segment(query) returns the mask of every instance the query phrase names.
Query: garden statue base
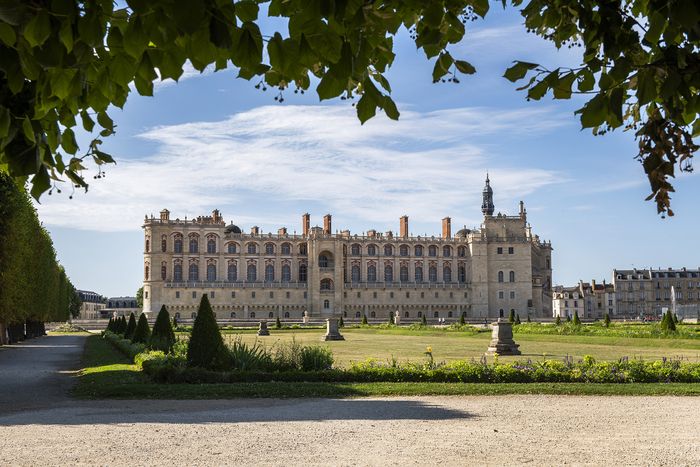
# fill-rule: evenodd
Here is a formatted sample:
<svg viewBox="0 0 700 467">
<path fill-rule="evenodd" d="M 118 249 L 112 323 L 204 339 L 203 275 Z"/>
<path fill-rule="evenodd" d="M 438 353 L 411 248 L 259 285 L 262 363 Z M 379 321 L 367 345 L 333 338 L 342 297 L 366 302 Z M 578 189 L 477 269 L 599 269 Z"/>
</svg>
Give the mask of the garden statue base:
<svg viewBox="0 0 700 467">
<path fill-rule="evenodd" d="M 267 326 L 267 322 L 265 321 L 260 321 L 259 326 L 257 333 L 258 336 L 269 336 L 270 334 L 269 330 Z"/>
<path fill-rule="evenodd" d="M 507 355 L 521 355 L 518 344 L 515 343 L 513 339 L 512 324 L 508 321 L 500 318 L 498 321 L 492 324 L 492 340 L 487 350 L 487 354 Z"/>
<path fill-rule="evenodd" d="M 327 324 L 327 333 L 323 336 L 322 340 L 327 341 L 334 341 L 345 340 L 343 336 L 340 334 L 338 324 L 338 318 L 329 318 L 326 320 Z"/>
</svg>

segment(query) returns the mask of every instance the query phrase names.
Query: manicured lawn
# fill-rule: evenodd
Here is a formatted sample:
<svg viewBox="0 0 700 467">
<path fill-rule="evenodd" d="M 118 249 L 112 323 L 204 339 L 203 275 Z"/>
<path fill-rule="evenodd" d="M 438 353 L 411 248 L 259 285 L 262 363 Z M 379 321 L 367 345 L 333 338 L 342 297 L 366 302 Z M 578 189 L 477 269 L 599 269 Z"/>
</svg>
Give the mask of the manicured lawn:
<svg viewBox="0 0 700 467">
<path fill-rule="evenodd" d="M 276 330 L 272 328 L 270 336 L 260 337 L 251 332 L 236 333 L 227 331 L 223 337 L 229 342 L 239 338 L 248 343 L 257 341 L 271 348 L 275 343 L 295 339 L 303 344 L 318 343 L 329 346 L 333 352 L 337 366 L 346 366 L 351 362 L 374 358 L 384 362 L 393 359 L 418 361 L 424 359 L 426 347 L 431 346 L 436 361 L 445 361 L 469 359 L 480 359 L 486 350 L 490 340 L 490 331 L 482 333 L 450 331 L 433 328 L 425 330 L 363 328 L 346 328 L 341 331 L 346 341 L 321 342 L 322 330 Z M 622 357 L 652 359 L 660 359 L 664 357 L 682 357 L 692 361 L 700 361 L 700 339 L 631 338 L 596 336 L 578 336 L 518 334 L 514 337 L 524 355 L 517 357 L 501 357 L 501 359 L 541 359 L 545 353 L 547 358 L 562 358 L 567 355 L 577 359 L 589 354 L 599 360 L 616 360 Z"/>
<path fill-rule="evenodd" d="M 158 384 L 150 382 L 136 367 L 99 336 L 94 335 L 87 338 L 83 362 L 84 369 L 81 373 L 73 392 L 76 397 L 87 399 L 114 398 L 121 399 L 204 399 L 254 397 L 353 397 L 376 396 L 443 395 L 548 394 L 587 395 L 700 395 L 700 384 L 570 384 L 558 383 L 496 384 L 421 383 L 281 383 L 276 382 L 227 384 Z"/>
</svg>

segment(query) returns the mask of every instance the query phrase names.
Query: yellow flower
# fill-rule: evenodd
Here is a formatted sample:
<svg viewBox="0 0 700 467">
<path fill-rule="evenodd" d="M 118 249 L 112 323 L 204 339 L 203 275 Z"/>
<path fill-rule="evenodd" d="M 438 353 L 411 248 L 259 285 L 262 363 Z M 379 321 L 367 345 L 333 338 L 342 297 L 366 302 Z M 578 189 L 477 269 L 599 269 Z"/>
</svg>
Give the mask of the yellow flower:
<svg viewBox="0 0 700 467">
<path fill-rule="evenodd" d="M 432 348 L 431 346 L 427 346 L 426 351 L 428 353 L 432 353 Z"/>
</svg>

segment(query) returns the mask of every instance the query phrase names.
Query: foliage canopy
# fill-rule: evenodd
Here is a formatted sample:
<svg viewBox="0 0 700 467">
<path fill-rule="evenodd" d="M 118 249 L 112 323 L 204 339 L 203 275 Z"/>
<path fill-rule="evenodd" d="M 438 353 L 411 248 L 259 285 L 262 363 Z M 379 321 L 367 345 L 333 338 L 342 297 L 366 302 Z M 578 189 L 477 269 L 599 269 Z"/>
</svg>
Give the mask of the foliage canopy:
<svg viewBox="0 0 700 467">
<path fill-rule="evenodd" d="M 465 39 L 465 23 L 487 16 L 489 0 L 187 0 L 127 0 L 125 6 L 111 0 L 30 2 L 23 0 L 3 0 L 0 10 L 0 169 L 9 172 L 21 186 L 31 176 L 31 193 L 36 199 L 66 178 L 73 187 L 88 187 L 85 177 L 86 160 L 92 160 L 100 168 L 94 178 L 102 178 L 102 166 L 115 160 L 101 149 L 102 139 L 114 134 L 115 126 L 108 113 L 111 107 L 123 108 L 133 87 L 140 95 L 151 96 L 155 79 L 179 79 L 188 60 L 196 70 L 237 68 L 239 77 L 256 82 L 255 88 L 274 88 L 280 103 L 286 91 L 303 92 L 314 87 L 319 99 L 354 98 L 358 117 L 363 123 L 381 110 L 392 119 L 400 118 L 385 74 L 394 61 L 394 37 L 404 27 L 427 59 L 434 60 L 432 80 L 458 83 L 457 73 L 472 74 L 477 70 L 470 63 L 452 56 L 448 47 Z M 502 6 L 519 8 L 527 29 L 558 46 L 581 49 L 581 66 L 549 70 L 546 65 L 517 61 L 503 75 L 512 82 L 523 80 L 528 99 L 540 100 L 549 93 L 556 99 L 569 99 L 575 93 L 589 98 L 578 112 L 582 126 L 599 135 L 621 127 L 635 132 L 639 145 L 638 154 L 659 212 L 674 215 L 670 208 L 671 179 L 680 171 L 692 171 L 690 161 L 698 147 L 692 139 L 700 133 L 700 51 L 700 4 L 694 0 L 502 0 Z M 75 127 L 100 134 L 85 149 L 77 147 Z M 286 31 L 266 31 L 261 14 L 286 21 Z"/>
</svg>

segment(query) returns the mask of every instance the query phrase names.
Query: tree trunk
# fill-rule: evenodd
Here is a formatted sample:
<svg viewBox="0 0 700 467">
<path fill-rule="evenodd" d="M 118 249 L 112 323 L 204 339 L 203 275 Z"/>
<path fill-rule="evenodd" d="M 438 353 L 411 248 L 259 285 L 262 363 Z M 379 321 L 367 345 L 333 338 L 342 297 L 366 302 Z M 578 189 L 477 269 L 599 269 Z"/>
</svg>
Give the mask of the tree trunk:
<svg viewBox="0 0 700 467">
<path fill-rule="evenodd" d="M 5 323 L 1 321 L 0 322 L 0 345 L 6 345 L 10 342 L 8 342 L 7 333 L 7 327 Z"/>
</svg>

